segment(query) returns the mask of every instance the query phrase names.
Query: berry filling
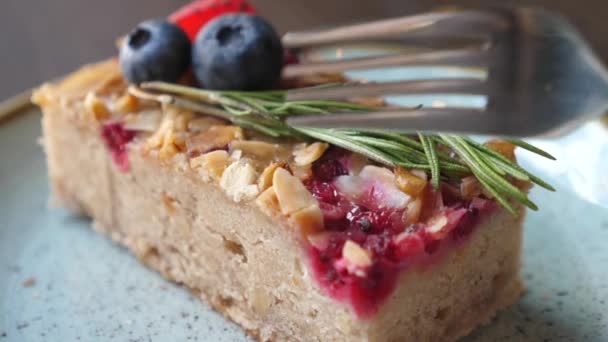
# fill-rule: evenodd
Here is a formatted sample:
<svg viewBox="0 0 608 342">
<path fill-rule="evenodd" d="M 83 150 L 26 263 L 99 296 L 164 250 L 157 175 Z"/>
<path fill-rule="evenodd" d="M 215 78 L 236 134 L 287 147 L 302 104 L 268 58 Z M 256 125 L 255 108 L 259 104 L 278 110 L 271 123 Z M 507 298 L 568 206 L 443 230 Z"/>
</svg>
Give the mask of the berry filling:
<svg viewBox="0 0 608 342">
<path fill-rule="evenodd" d="M 407 225 L 407 217 L 411 215 L 409 205 L 414 199 L 401 192 L 384 178 L 388 170 L 371 166 L 366 167 L 357 175 L 349 175 L 349 153 L 338 149 L 332 149 L 313 165 L 313 178 L 306 183 L 307 188 L 318 200 L 325 219 L 325 230 L 310 239 L 309 253 L 314 276 L 326 293 L 336 299 L 350 304 L 359 317 L 368 317 L 374 314 L 395 288 L 400 272 L 414 264 L 427 264 L 438 258 L 439 251 L 462 240 L 471 234 L 481 217 L 495 207 L 494 202 L 479 198 L 469 201 L 447 196 L 443 203 L 444 193 L 452 194 L 449 190 L 435 191 L 426 188 L 424 195 L 422 221 Z"/>
<path fill-rule="evenodd" d="M 126 145 L 134 139 L 136 134 L 135 131 L 125 129 L 123 123 L 113 122 L 103 124 L 101 136 L 106 146 L 110 151 L 113 160 L 118 169 L 122 172 L 127 172 L 130 167 Z"/>
</svg>

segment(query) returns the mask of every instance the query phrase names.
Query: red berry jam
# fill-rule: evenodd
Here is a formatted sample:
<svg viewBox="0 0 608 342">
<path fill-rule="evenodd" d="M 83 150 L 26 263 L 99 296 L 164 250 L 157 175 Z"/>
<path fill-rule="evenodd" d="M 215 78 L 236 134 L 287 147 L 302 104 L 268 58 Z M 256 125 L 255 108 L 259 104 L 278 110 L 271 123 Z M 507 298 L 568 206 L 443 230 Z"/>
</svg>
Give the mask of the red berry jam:
<svg viewBox="0 0 608 342">
<path fill-rule="evenodd" d="M 450 191 L 432 192 L 440 197 L 446 192 L 452 197 L 446 198 L 446 204 L 435 196 L 429 196 L 432 215 L 427 221 L 408 226 L 404 225 L 404 217 L 407 213 L 407 207 L 392 207 L 386 203 L 400 203 L 391 197 L 391 190 L 383 187 L 381 183 L 370 181 L 367 187 L 355 177 L 352 178 L 356 187 L 364 187 L 355 197 L 340 190 L 341 184 L 352 181 L 348 178 L 349 171 L 348 166 L 349 154 L 339 149 L 332 149 L 313 165 L 313 178 L 305 184 L 319 202 L 325 221 L 326 242 L 309 246 L 309 252 L 313 273 L 323 290 L 329 295 L 336 299 L 350 304 L 356 314 L 363 318 L 373 315 L 394 290 L 401 272 L 410 266 L 434 260 L 438 251 L 470 235 L 482 214 L 494 207 L 491 201 L 480 199 L 472 201 L 456 200 Z M 371 265 L 354 272 L 352 268 L 344 267 L 343 247 L 348 240 L 355 242 L 371 254 Z"/>
<path fill-rule="evenodd" d="M 102 128 L 101 136 L 106 146 L 111 153 L 113 161 L 119 170 L 126 173 L 130 167 L 126 145 L 134 139 L 135 135 L 135 131 L 125 129 L 122 123 L 113 122 L 111 123 L 105 123 Z"/>
</svg>

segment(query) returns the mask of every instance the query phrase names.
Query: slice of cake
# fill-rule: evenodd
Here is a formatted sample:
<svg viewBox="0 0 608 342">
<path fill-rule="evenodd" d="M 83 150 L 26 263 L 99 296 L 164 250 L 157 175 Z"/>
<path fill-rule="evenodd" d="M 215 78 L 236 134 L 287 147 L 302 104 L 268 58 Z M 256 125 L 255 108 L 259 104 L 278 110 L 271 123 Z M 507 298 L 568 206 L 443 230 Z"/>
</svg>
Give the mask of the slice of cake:
<svg viewBox="0 0 608 342">
<path fill-rule="evenodd" d="M 278 118 L 276 108 L 300 110 L 273 93 L 224 93 L 162 83 L 129 86 L 129 82 L 145 82 L 152 71 L 140 66 L 125 66 L 122 50 L 120 64 L 113 60 L 85 67 L 57 84 L 41 86 L 32 99 L 43 108 L 44 144 L 55 202 L 93 218 L 95 228 L 131 250 L 145 264 L 187 288 L 261 341 L 452 341 L 462 337 L 517 300 L 523 289 L 519 271 L 524 207 L 529 180 L 541 182 L 514 164 L 513 144 L 501 140 L 482 145 L 459 137 L 428 136 L 408 137 L 388 133 L 329 130 L 298 130 L 287 126 Z M 128 37 L 126 44 L 142 44 L 153 39 L 158 26 L 148 23 Z M 490 170 L 480 174 L 465 160 L 468 152 L 483 159 Z M 161 73 L 152 76 L 170 82 L 176 82 L 175 76 Z M 201 82 L 200 72 L 207 67 L 195 64 L 195 76 Z M 171 55 L 170 63 L 184 63 Z M 332 104 L 355 109 L 358 105 Z"/>
<path fill-rule="evenodd" d="M 493 201 L 483 198 L 476 184 L 466 191 L 472 199 L 459 198 L 462 192 L 450 186 L 437 193 L 427 181 L 424 173 L 393 170 L 371 163 L 364 157 L 319 142 L 301 143 L 272 141 L 215 118 L 138 99 L 128 94 L 116 62 L 110 61 L 82 69 L 59 84 L 45 86 L 36 93 L 35 100 L 43 109 L 44 142 L 54 196 L 59 203 L 94 218 L 96 228 L 132 250 L 144 263 L 186 287 L 261 340 L 332 341 L 426 341 L 455 340 L 491 318 L 497 310 L 515 302 L 522 290 L 519 274 L 523 208 L 515 217 Z"/>
</svg>

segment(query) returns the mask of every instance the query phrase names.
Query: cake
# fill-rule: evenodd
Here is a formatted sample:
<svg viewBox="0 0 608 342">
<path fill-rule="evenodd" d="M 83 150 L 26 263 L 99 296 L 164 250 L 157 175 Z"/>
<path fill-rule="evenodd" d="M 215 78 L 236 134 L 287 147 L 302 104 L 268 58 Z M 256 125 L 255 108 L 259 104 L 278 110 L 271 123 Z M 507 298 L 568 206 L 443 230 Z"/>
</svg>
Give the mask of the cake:
<svg viewBox="0 0 608 342">
<path fill-rule="evenodd" d="M 384 164 L 371 156 L 319 139 L 303 139 L 297 136 L 273 137 L 237 120 L 229 120 L 206 111 L 197 111 L 167 95 L 131 85 L 122 65 L 115 59 L 86 66 L 58 83 L 43 85 L 32 98 L 43 110 L 43 139 L 54 203 L 91 217 L 94 228 L 130 250 L 141 262 L 187 289 L 261 341 L 454 341 L 489 321 L 500 310 L 514 303 L 522 292 L 520 265 L 524 204 L 512 198 L 503 198 L 470 172 L 437 180 L 431 171 Z M 514 144 L 504 141 L 493 141 L 485 145 L 474 145 L 502 160 L 514 161 Z M 508 177 L 509 183 L 525 194 L 531 182 Z M 437 146 L 440 154 L 459 161 L 447 146 Z"/>
</svg>

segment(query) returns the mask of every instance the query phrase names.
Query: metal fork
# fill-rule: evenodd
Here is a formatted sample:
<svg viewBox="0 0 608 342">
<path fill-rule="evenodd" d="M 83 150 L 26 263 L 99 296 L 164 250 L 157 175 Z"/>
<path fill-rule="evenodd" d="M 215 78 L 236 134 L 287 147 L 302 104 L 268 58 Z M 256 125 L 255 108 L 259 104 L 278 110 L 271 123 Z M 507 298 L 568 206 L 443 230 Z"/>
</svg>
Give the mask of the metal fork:
<svg viewBox="0 0 608 342">
<path fill-rule="evenodd" d="M 411 46 L 423 46 L 424 50 L 413 53 L 390 53 L 385 55 L 325 62 L 313 62 L 290 66 L 283 72 L 289 77 L 331 72 L 390 67 L 433 66 L 480 67 L 486 71 L 487 77 L 449 78 L 371 83 L 357 83 L 327 88 L 295 90 L 288 93 L 288 100 L 340 100 L 359 97 L 405 94 L 454 94 L 487 96 L 487 105 L 483 108 L 390 108 L 370 112 L 320 116 L 297 116 L 289 119 L 289 123 L 298 126 L 349 128 L 381 128 L 404 132 L 421 131 L 436 131 L 525 137 L 536 136 L 554 136 L 566 133 L 584 121 L 602 115 L 608 108 L 608 73 L 594 55 L 588 44 L 564 18 L 545 10 L 534 8 L 503 8 L 471 9 L 443 12 L 433 12 L 412 16 L 341 27 L 314 32 L 288 33 L 283 38 L 284 46 L 293 49 L 305 49 L 327 45 L 340 47 L 350 43 L 389 42 Z"/>
</svg>

